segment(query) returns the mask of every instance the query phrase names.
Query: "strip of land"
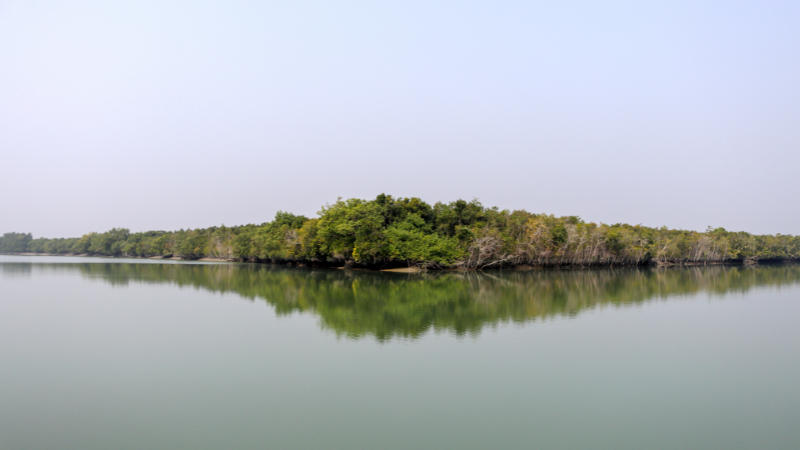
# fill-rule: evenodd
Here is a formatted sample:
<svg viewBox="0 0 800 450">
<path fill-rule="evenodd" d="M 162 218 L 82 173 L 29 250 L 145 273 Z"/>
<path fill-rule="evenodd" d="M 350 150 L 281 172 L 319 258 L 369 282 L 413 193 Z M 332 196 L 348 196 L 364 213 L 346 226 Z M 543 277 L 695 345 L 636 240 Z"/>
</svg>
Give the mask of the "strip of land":
<svg viewBox="0 0 800 450">
<path fill-rule="evenodd" d="M 35 238 L 29 233 L 5 233 L 0 239 L 0 253 L 161 258 L 197 260 L 264 262 L 295 265 L 393 270 L 464 269 L 656 265 L 679 265 L 799 261 L 800 257 L 800 237 L 788 235 L 755 235 L 745 232 L 731 232 L 721 228 L 710 228 L 703 232 L 631 225 L 587 222 L 576 216 L 558 217 L 519 210 L 512 211 L 484 206 L 476 200 L 429 204 L 417 198 L 396 198 L 382 194 L 373 200 L 347 199 L 323 206 L 316 219 L 279 211 L 271 222 L 230 227 L 225 226 L 175 231 L 153 231 L 132 233 L 126 228 L 115 228 L 104 233 L 92 232 L 77 238 Z"/>
</svg>

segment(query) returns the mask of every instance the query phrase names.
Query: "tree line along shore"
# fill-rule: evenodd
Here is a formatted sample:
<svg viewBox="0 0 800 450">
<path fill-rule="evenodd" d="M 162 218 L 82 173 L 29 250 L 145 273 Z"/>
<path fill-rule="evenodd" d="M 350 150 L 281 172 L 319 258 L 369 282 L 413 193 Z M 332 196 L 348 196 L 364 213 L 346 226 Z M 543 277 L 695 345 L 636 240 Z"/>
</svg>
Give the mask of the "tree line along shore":
<svg viewBox="0 0 800 450">
<path fill-rule="evenodd" d="M 371 268 L 469 269 L 542 267 L 747 263 L 800 260 L 800 237 L 789 235 L 756 235 L 710 227 L 704 232 L 648 227 L 637 225 L 586 222 L 577 216 L 558 217 L 519 210 L 512 211 L 483 206 L 478 200 L 430 204 L 416 198 L 397 198 L 382 194 L 373 200 L 347 199 L 323 206 L 316 219 L 279 211 L 271 222 L 229 227 L 225 226 L 174 231 L 152 231 L 131 233 L 127 228 L 115 228 L 104 233 L 92 232 L 77 238 L 34 238 L 28 233 L 5 233 L 0 239 L 0 253 L 43 253 L 60 255 L 77 254 L 126 257 L 176 257 L 189 260 L 208 258 L 223 260 L 321 266 L 337 266 Z"/>
</svg>

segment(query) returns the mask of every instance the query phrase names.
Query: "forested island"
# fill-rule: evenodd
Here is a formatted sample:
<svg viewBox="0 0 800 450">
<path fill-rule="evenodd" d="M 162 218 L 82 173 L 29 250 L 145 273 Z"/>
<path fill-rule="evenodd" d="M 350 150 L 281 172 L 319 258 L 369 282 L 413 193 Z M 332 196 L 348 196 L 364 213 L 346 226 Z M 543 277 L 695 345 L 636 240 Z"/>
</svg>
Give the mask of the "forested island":
<svg viewBox="0 0 800 450">
<path fill-rule="evenodd" d="M 115 228 L 104 233 L 92 232 L 77 238 L 34 238 L 28 233 L 5 233 L 0 239 L 0 253 L 31 253 L 131 257 L 175 257 L 189 260 L 208 259 L 333 267 L 451 269 L 612 266 L 729 263 L 755 263 L 761 261 L 800 261 L 800 237 L 789 235 L 756 235 L 710 227 L 704 232 L 647 227 L 639 225 L 592 223 L 575 216 L 558 217 L 519 210 L 512 211 L 483 206 L 478 200 L 429 204 L 418 198 L 397 198 L 382 194 L 373 200 L 348 199 L 325 205 L 316 219 L 279 211 L 272 222 L 229 227 L 225 226 L 174 231 L 152 231 L 132 233 L 126 228 Z"/>
</svg>

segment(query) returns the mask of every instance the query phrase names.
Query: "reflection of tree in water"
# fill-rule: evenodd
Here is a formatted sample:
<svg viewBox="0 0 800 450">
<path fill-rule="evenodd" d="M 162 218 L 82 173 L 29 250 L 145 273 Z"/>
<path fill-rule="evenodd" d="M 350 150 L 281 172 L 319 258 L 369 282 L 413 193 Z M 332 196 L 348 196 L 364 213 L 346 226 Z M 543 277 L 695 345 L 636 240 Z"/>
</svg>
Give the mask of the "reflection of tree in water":
<svg viewBox="0 0 800 450">
<path fill-rule="evenodd" d="M 27 277 L 31 276 L 32 272 L 32 264 L 20 263 L 0 263 L 0 273 L 5 277 L 13 278 L 20 277 Z"/>
<path fill-rule="evenodd" d="M 661 269 L 569 270 L 494 272 L 453 272 L 405 275 L 374 272 L 321 269 L 297 269 L 275 266 L 222 264 L 141 264 L 119 263 L 43 264 L 1 263 L 3 275 L 30 272 L 31 266 L 58 271 L 79 271 L 85 276 L 115 285 L 126 285 L 131 282 L 148 283 L 167 283 L 224 293 L 233 292 L 252 300 L 264 300 L 280 315 L 309 311 L 319 316 L 323 327 L 331 329 L 339 335 L 356 338 L 371 335 L 382 341 L 396 337 L 415 338 L 432 329 L 438 332 L 452 332 L 460 336 L 479 333 L 484 327 L 506 322 L 520 323 L 557 316 L 571 316 L 598 305 L 629 305 L 672 296 L 706 292 L 716 294 L 745 291 L 753 287 L 790 285 L 800 281 L 800 267 L 793 265 L 757 267 L 725 267 L 719 266 Z"/>
</svg>

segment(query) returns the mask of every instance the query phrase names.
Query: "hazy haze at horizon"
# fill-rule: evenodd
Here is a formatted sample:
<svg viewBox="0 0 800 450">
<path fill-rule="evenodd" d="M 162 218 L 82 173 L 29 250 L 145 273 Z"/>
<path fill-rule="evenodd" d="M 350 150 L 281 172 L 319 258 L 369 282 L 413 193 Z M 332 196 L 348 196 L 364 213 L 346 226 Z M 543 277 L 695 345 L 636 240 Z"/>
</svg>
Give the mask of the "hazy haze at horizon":
<svg viewBox="0 0 800 450">
<path fill-rule="evenodd" d="M 121 226 L 135 231 L 262 223 L 281 210 L 313 216 L 322 205 L 339 197 L 416 196 L 429 202 L 479 198 L 485 205 L 582 217 L 588 221 L 702 229 L 709 225 L 760 233 L 800 234 L 800 214 L 789 199 L 800 187 L 796 172 L 800 162 L 800 6 L 793 2 L 478 2 L 150 2 L 0 2 L 0 219 L 0 232 L 32 232 L 35 237 L 71 237 Z"/>
</svg>

